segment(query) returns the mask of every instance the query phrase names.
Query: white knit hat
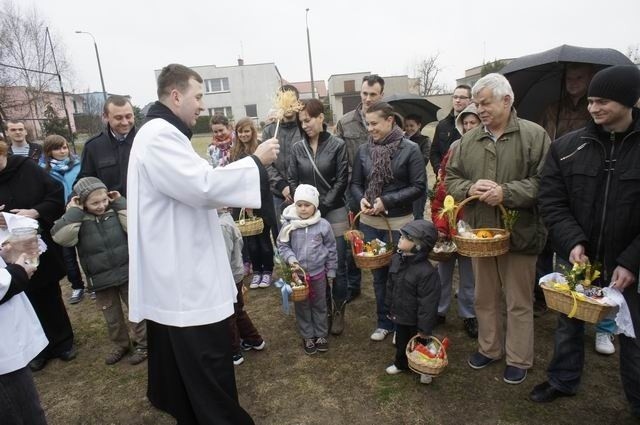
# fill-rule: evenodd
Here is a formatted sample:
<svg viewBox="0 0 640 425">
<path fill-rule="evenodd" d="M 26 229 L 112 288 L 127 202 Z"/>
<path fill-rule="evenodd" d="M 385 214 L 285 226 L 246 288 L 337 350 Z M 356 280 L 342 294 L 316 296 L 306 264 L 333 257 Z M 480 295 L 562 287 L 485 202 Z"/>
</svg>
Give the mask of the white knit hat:
<svg viewBox="0 0 640 425">
<path fill-rule="evenodd" d="M 308 202 L 312 204 L 318 209 L 319 203 L 319 192 L 314 186 L 306 184 L 301 184 L 295 189 L 294 200 L 295 204 L 299 201 L 304 201 Z"/>
</svg>

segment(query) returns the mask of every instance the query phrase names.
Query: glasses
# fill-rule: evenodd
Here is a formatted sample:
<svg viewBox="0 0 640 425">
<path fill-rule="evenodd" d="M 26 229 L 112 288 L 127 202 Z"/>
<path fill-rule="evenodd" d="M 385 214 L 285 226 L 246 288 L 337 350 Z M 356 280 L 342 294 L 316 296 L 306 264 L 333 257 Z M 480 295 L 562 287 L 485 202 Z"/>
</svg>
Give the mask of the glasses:
<svg viewBox="0 0 640 425">
<path fill-rule="evenodd" d="M 467 100 L 471 98 L 467 96 L 462 96 L 454 95 L 453 94 L 452 99 L 457 100 Z"/>
</svg>

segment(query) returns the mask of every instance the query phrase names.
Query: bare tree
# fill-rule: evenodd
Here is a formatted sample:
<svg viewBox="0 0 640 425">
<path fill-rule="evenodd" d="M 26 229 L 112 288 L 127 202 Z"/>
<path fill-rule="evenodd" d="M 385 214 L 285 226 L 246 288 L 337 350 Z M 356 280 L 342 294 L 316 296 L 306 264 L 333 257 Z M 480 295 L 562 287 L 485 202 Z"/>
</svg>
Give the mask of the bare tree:
<svg viewBox="0 0 640 425">
<path fill-rule="evenodd" d="M 626 55 L 634 64 L 636 64 L 640 63 L 640 44 L 638 43 L 637 43 L 633 45 L 629 45 L 627 48 Z"/>
<path fill-rule="evenodd" d="M 424 96 L 444 93 L 446 90 L 446 86 L 438 81 L 438 76 L 442 70 L 438 63 L 439 59 L 439 53 L 436 53 L 420 60 L 414 67 L 415 83 L 415 87 L 420 96 Z"/>
<path fill-rule="evenodd" d="M 0 106 L 7 114 L 9 110 L 28 110 L 30 116 L 36 118 L 42 115 L 46 106 L 44 93 L 48 91 L 59 91 L 52 49 L 46 36 L 47 24 L 35 8 L 25 11 L 11 0 L 4 0 L 2 4 L 2 11 L 0 17 Z M 53 48 L 58 66 L 61 75 L 68 75 L 70 67 L 62 46 L 56 43 L 56 39 L 52 37 Z M 24 91 L 24 95 L 17 96 L 16 87 Z"/>
</svg>

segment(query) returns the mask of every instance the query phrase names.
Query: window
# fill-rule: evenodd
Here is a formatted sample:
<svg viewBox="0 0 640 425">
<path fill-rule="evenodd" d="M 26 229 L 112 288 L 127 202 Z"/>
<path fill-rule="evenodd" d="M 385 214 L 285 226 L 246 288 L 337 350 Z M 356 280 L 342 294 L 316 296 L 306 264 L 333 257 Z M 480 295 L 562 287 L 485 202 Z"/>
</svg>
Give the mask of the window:
<svg viewBox="0 0 640 425">
<path fill-rule="evenodd" d="M 205 89 L 207 93 L 225 92 L 229 91 L 229 82 L 228 78 L 217 78 L 215 79 L 209 79 L 205 80 Z"/>
<path fill-rule="evenodd" d="M 347 92 L 352 92 L 356 91 L 355 88 L 355 80 L 347 80 L 345 81 L 344 82 L 344 92 L 349 93 Z"/>
<path fill-rule="evenodd" d="M 227 106 L 223 107 L 209 108 L 209 114 L 210 116 L 217 115 L 221 115 L 225 116 L 229 118 L 232 118 L 232 109 L 230 106 Z"/>
<path fill-rule="evenodd" d="M 248 117 L 257 117 L 257 105 L 255 104 L 251 104 L 253 105 L 245 105 L 245 110 L 247 118 Z"/>
</svg>

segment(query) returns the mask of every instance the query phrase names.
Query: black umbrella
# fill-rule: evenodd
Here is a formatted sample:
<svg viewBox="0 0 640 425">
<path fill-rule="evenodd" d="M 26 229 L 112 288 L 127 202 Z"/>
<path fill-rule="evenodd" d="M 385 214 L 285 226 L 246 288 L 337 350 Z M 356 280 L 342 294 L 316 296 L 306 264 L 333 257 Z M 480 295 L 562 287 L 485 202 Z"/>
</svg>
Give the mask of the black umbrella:
<svg viewBox="0 0 640 425">
<path fill-rule="evenodd" d="M 404 117 L 405 119 L 407 115 L 414 114 L 420 116 L 422 120 L 422 126 L 437 120 L 437 112 L 440 108 L 431 102 L 420 96 L 408 93 L 398 93 L 386 97 L 382 100 L 393 106 L 394 110 Z"/>
<path fill-rule="evenodd" d="M 596 72 L 601 69 L 615 65 L 633 65 L 632 61 L 619 51 L 608 48 L 589 48 L 564 45 L 546 51 L 520 57 L 507 64 L 500 72 L 508 79 L 514 92 L 515 99 L 514 104 L 520 117 L 535 121 L 539 120 L 543 112 L 548 105 L 559 100 L 563 91 L 566 64 L 571 62 L 593 64 Z"/>
</svg>

